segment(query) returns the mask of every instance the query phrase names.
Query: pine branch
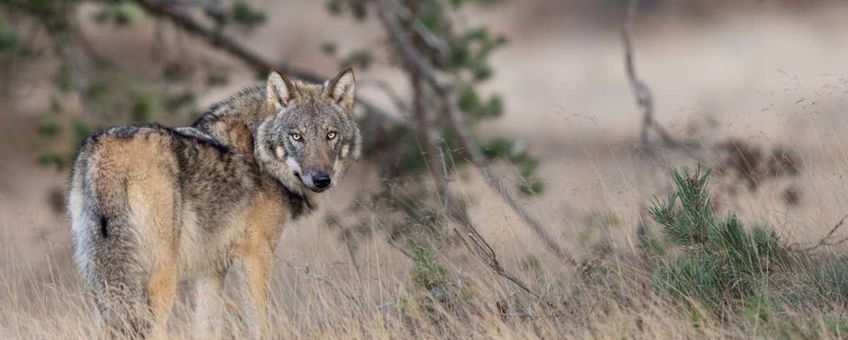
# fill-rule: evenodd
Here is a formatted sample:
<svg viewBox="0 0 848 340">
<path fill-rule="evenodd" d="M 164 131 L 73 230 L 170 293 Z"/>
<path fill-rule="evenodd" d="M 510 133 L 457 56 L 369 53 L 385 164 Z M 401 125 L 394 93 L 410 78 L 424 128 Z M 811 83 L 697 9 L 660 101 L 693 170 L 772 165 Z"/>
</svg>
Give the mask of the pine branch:
<svg viewBox="0 0 848 340">
<path fill-rule="evenodd" d="M 417 69 L 419 74 L 429 85 L 440 99 L 444 112 L 448 117 L 452 128 L 462 147 L 465 154 L 479 169 L 490 186 L 497 191 L 500 195 L 523 220 L 534 229 L 537 234 L 556 255 L 573 263 L 543 225 L 532 217 L 529 214 L 512 194 L 507 184 L 493 174 L 488 161 L 479 148 L 468 130 L 465 118 L 457 108 L 453 92 L 436 77 L 436 72 L 430 64 L 416 49 L 393 15 L 388 14 L 388 5 L 386 1 L 381 1 L 377 12 L 380 20 L 389 34 L 391 39 L 399 49 L 404 60 L 411 68 Z"/>
<path fill-rule="evenodd" d="M 207 27 L 197 21 L 189 14 L 182 12 L 175 6 L 166 1 L 144 0 L 135 0 L 135 2 L 153 16 L 170 21 L 181 30 L 202 40 L 211 46 L 226 52 L 257 72 L 269 72 L 274 69 L 284 70 L 287 74 L 306 81 L 317 82 L 323 81 L 323 77 L 312 72 L 297 68 L 289 64 L 283 63 L 276 63 L 269 61 L 248 47 L 223 33 L 219 30 Z M 368 114 L 372 113 L 391 121 L 402 122 L 401 118 L 386 111 L 359 96 L 354 100 L 365 109 Z"/>
<path fill-rule="evenodd" d="M 377 15 L 389 35 L 390 40 L 394 43 L 400 52 L 402 58 L 409 68 L 416 70 L 423 81 L 427 83 L 439 99 L 442 105 L 443 112 L 448 118 L 453 131 L 457 138 L 465 154 L 482 173 L 488 185 L 494 189 L 527 224 L 531 226 L 537 234 L 556 255 L 570 263 L 576 263 L 562 249 L 543 225 L 529 214 L 513 195 L 508 185 L 494 174 L 487 159 L 477 145 L 467 127 L 465 118 L 457 107 L 453 91 L 436 77 L 436 71 L 433 67 L 418 51 L 391 11 L 389 1 L 379 1 L 377 8 Z"/>
</svg>

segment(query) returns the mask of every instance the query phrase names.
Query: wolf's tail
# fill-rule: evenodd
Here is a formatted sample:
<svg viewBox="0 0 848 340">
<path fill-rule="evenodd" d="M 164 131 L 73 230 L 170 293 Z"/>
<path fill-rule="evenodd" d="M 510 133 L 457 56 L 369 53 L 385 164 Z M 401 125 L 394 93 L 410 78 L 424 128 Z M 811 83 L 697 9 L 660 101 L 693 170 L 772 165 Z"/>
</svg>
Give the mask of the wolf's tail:
<svg viewBox="0 0 848 340">
<path fill-rule="evenodd" d="M 148 327 L 149 314 L 144 289 L 144 270 L 140 262 L 137 227 L 131 217 L 127 202 L 126 174 L 111 173 L 107 167 L 102 167 L 98 164 L 98 153 L 96 141 L 88 140 L 81 148 L 72 175 L 68 206 L 75 249 L 75 260 L 86 285 L 93 296 L 100 315 L 100 321 L 107 331 L 121 333 L 126 336 L 141 336 Z"/>
</svg>

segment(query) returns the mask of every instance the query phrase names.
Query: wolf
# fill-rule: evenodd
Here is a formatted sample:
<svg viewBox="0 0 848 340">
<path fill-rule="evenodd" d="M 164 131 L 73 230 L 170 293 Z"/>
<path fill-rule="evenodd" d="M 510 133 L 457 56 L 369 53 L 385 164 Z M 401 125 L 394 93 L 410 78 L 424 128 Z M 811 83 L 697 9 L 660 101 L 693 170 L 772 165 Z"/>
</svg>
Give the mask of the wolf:
<svg viewBox="0 0 848 340">
<path fill-rule="evenodd" d="M 355 79 L 352 69 L 345 69 L 332 79 L 318 84 L 288 78 L 284 73 L 272 71 L 264 85 L 252 86 L 213 106 L 189 127 L 171 128 L 154 124 L 111 127 L 87 138 L 81 145 L 70 176 L 68 209 L 75 250 L 74 257 L 82 277 L 95 302 L 101 324 L 113 335 L 161 338 L 167 336 L 167 320 L 180 282 L 193 282 L 195 293 L 195 326 L 198 339 L 218 337 L 225 277 L 231 269 L 240 273 L 250 335 L 254 338 L 268 338 L 269 281 L 273 255 L 284 225 L 315 209 L 314 196 L 336 185 L 347 167 L 360 156 L 361 136 L 353 115 Z"/>
</svg>

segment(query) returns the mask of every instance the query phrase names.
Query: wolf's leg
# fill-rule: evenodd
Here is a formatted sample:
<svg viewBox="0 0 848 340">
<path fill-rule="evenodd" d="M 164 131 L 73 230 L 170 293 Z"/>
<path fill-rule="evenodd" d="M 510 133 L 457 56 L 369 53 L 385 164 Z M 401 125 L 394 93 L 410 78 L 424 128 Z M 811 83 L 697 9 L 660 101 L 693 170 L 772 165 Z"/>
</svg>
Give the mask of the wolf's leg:
<svg viewBox="0 0 848 340">
<path fill-rule="evenodd" d="M 130 339 L 143 338 L 149 326 L 149 317 L 142 290 L 136 289 L 138 281 L 128 281 L 121 282 L 124 287 L 117 287 L 107 283 L 103 286 L 103 290 L 95 292 L 95 299 L 99 314 L 103 336 L 107 339 L 126 338 Z"/>
<path fill-rule="evenodd" d="M 226 272 L 221 272 L 212 274 L 197 279 L 195 283 L 195 301 L 196 299 L 194 325 L 195 323 L 195 339 L 216 339 L 220 338 L 223 307 L 223 292 Z"/>
<path fill-rule="evenodd" d="M 150 317 L 145 291 L 145 285 L 148 272 L 138 260 L 138 245 L 131 231 L 132 223 L 123 215 L 86 222 L 91 224 L 87 228 L 94 231 L 83 234 L 87 247 L 77 253 L 77 260 L 82 269 L 82 273 L 88 287 L 93 292 L 101 323 L 107 337 L 142 337 L 148 329 Z"/>
<path fill-rule="evenodd" d="M 156 339 L 167 339 L 167 322 L 174 300 L 176 293 L 177 281 L 176 268 L 172 262 L 162 262 L 151 273 L 147 288 L 148 304 L 153 318 L 152 323 L 151 338 Z"/>
<path fill-rule="evenodd" d="M 248 254 L 244 254 L 240 259 L 242 267 L 242 277 L 244 281 L 244 296 L 247 298 L 249 307 L 248 314 L 249 328 L 251 333 L 251 337 L 255 339 L 263 339 L 270 338 L 269 334 L 268 319 L 269 291 L 269 284 L 273 254 L 270 247 L 259 246 Z"/>
</svg>

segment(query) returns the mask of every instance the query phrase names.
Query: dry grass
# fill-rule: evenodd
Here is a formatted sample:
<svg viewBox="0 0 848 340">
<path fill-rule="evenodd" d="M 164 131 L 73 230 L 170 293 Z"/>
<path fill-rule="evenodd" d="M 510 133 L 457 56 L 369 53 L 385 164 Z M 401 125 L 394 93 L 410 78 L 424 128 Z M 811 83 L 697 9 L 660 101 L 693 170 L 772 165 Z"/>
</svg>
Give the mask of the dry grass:
<svg viewBox="0 0 848 340">
<path fill-rule="evenodd" d="M 635 338 L 771 338 L 786 330 L 788 338 L 843 338 L 834 328 L 848 319 L 846 306 L 814 292 L 806 296 L 813 306 L 782 306 L 780 313 L 761 318 L 728 320 L 664 295 L 652 285 L 652 267 L 644 262 L 636 235 L 640 209 L 651 195 L 667 193 L 667 181 L 654 186 L 637 183 L 639 171 L 652 171 L 633 150 L 637 119 L 621 67 L 618 32 L 602 32 L 587 39 L 585 31 L 546 27 L 525 30 L 495 61 L 499 74 L 492 86 L 508 93 L 509 113 L 491 129 L 527 140 L 529 150 L 542 156 L 539 172 L 547 178 L 547 194 L 527 202 L 531 210 L 582 265 L 577 268 L 565 264 L 547 252 L 542 244 L 473 173 L 466 173 L 453 183 L 455 194 L 472 198 L 471 216 L 507 268 L 545 297 L 552 306 L 524 295 L 460 247 L 448 247 L 435 258 L 448 270 L 449 283 L 460 294 L 449 303 L 434 302 L 434 293 L 415 284 L 413 263 L 377 237 L 367 238 L 354 253 L 358 270 L 336 232 L 323 224 L 325 213 L 342 211 L 357 191 L 374 183 L 370 169 L 356 168 L 315 216 L 287 228 L 278 247 L 273 283 L 272 328 L 277 338 L 587 338 L 610 339 Z M 637 63 L 658 100 L 657 117 L 676 134 L 694 133 L 708 142 L 734 137 L 759 146 L 790 146 L 797 152 L 803 171 L 792 183 L 800 190 L 800 204 L 787 207 L 783 200 L 787 182 L 766 182 L 753 193 L 728 178 L 716 178 L 717 202 L 722 211 L 735 211 L 747 222 L 766 224 L 776 230 L 786 243 L 808 244 L 825 234 L 848 210 L 848 186 L 843 174 L 848 162 L 845 110 L 846 83 L 843 71 L 845 58 L 842 11 L 823 9 L 802 17 L 764 12 L 731 14 L 709 27 L 685 26 L 670 17 L 637 37 Z M 30 140 L 33 121 L 22 122 L 0 115 L 0 339 L 44 339 L 91 338 L 97 333 L 91 301 L 86 297 L 71 258 L 70 240 L 63 215 L 54 213 L 45 199 L 53 188 L 64 186 L 65 176 L 33 167 Z M 191 299 L 183 286 L 169 329 L 174 338 L 190 338 Z M 526 22 L 523 1 L 512 1 L 493 15 L 507 33 Z M 238 292 L 229 288 L 225 330 L 231 338 L 243 334 Z M 284 29 L 264 31 L 253 43 L 279 39 L 278 31 L 293 30 L 303 23 L 281 16 Z M 692 132 L 692 121 L 713 115 L 720 127 Z M 314 55 L 293 55 L 290 59 L 317 69 L 327 69 Z M 37 112 L 48 100 L 43 90 L 30 97 L 29 113 Z M 821 260 L 835 259 L 846 250 L 842 246 L 817 250 Z M 202 99 L 207 103 L 223 98 L 227 89 Z M 782 279 L 801 283 L 806 277 L 795 273 Z M 146 53 L 126 48 L 127 57 L 146 57 Z M 305 40 L 320 41 L 318 28 Z M 296 11 L 279 10 L 283 14 L 310 17 Z M 497 167 L 500 173 L 511 173 L 508 164 Z M 685 162 L 669 153 L 676 165 Z M 331 23 L 347 30 L 349 23 Z M 776 281 L 790 291 L 794 285 Z"/>
<path fill-rule="evenodd" d="M 448 246 L 431 259 L 448 269 L 444 291 L 423 288 L 412 276 L 417 265 L 377 237 L 366 239 L 354 253 L 359 270 L 353 265 L 345 247 L 338 242 L 337 231 L 324 226 L 321 213 L 286 230 L 279 250 L 273 283 L 272 328 L 276 338 L 394 338 L 405 337 L 432 338 L 587 338 L 610 339 L 633 338 L 732 338 L 771 337 L 788 328 L 788 339 L 805 336 L 838 338 L 846 334 L 834 332 L 834 322 L 845 322 L 844 306 L 809 296 L 820 304 L 820 313 L 785 305 L 777 318 L 748 320 L 742 315 L 732 320 L 709 313 L 704 308 L 669 298 L 654 287 L 651 264 L 646 263 L 635 236 L 636 210 L 606 205 L 567 213 L 574 217 L 559 234 L 582 263 L 576 269 L 553 258 L 514 216 L 510 216 L 492 194 L 481 189 L 480 179 L 470 174 L 454 191 L 477 198 L 472 213 L 485 235 L 492 241 L 506 267 L 544 296 L 545 302 L 533 299 L 490 271 L 460 246 Z M 93 338 L 98 332 L 90 299 L 86 297 L 69 257 L 70 252 L 66 231 L 44 236 L 40 246 L 5 241 L 0 277 L 0 338 L 29 339 L 70 338 Z M 169 332 L 176 338 L 191 338 L 191 298 L 183 286 L 183 297 L 173 311 Z M 244 332 L 238 292 L 230 288 L 224 326 L 227 337 L 240 337 Z M 600 166 L 595 153 L 584 166 L 625 168 L 611 156 Z M 18 232 L 8 224 L 0 224 L 0 240 L 10 240 Z M 596 178 L 609 188 L 628 178 Z M 770 197 L 766 188 L 743 201 L 754 206 L 752 198 Z M 631 198 L 646 189 L 630 185 Z M 799 210 L 817 211 L 812 206 L 802 205 Z M 231 276 L 227 286 L 234 287 L 236 278 Z M 766 204 L 779 204 L 777 195 Z M 614 157 L 616 148 L 606 145 Z M 349 194 L 342 188 L 342 198 Z"/>
<path fill-rule="evenodd" d="M 807 296 L 816 306 L 781 306 L 780 313 L 748 320 L 741 312 L 737 319 L 729 320 L 665 296 L 652 282 L 652 267 L 646 263 L 636 235 L 641 203 L 652 194 L 666 195 L 666 182 L 657 188 L 637 184 L 635 172 L 645 168 L 626 140 L 581 140 L 565 152 L 569 163 L 552 162 L 565 173 L 566 191 L 560 182 L 531 206 L 581 265 L 576 268 L 556 259 L 530 231 L 487 189 L 473 172 L 464 172 L 453 185 L 454 194 L 472 198 L 471 217 L 494 247 L 505 267 L 543 295 L 547 303 L 528 297 L 510 283 L 491 272 L 461 246 L 446 247 L 434 259 L 448 270 L 447 278 L 455 297 L 444 303 L 436 302 L 443 294 L 422 288 L 412 277 L 416 265 L 378 237 L 365 238 L 354 253 L 358 271 L 345 246 L 338 241 L 338 230 L 328 228 L 323 221 L 329 211 L 341 211 L 360 188 L 375 185 L 370 169 L 357 167 L 332 197 L 322 196 L 321 212 L 286 229 L 278 249 L 272 289 L 272 328 L 277 338 L 589 338 L 610 339 L 633 338 L 731 338 L 772 337 L 787 329 L 787 338 L 839 338 L 846 333 L 833 332 L 846 320 L 845 305 L 814 294 Z M 92 338 L 97 332 L 91 300 L 86 297 L 71 259 L 70 241 L 63 216 L 49 213 L 45 195 L 65 179 L 27 165 L 25 155 L 8 153 L 1 172 L 20 181 L 7 183 L 4 192 L 20 199 L 0 206 L 0 291 L 0 339 Z M 778 231 L 786 243 L 806 244 L 826 234 L 843 213 L 848 193 L 841 185 L 841 169 L 848 161 L 842 156 L 843 140 L 834 136 L 810 140 L 798 139 L 795 148 L 803 162 L 801 175 L 791 180 L 804 191 L 800 205 L 787 206 L 780 195 L 786 183 L 773 180 L 753 192 L 744 189 L 729 195 L 727 189 L 734 186 L 733 178 L 715 178 L 715 199 L 722 211 L 736 211 L 745 221 L 765 223 Z M 181 298 L 172 315 L 169 332 L 176 338 L 191 338 L 191 304 L 188 287 L 181 287 Z M 239 293 L 230 288 L 224 329 L 229 338 L 243 335 Z M 835 258 L 843 248 L 821 248 L 822 259 Z M 499 171 L 510 174 L 509 164 L 501 164 Z M 228 287 L 235 287 L 235 276 L 228 281 Z M 789 280 L 801 281 L 801 276 L 789 276 Z"/>
</svg>

